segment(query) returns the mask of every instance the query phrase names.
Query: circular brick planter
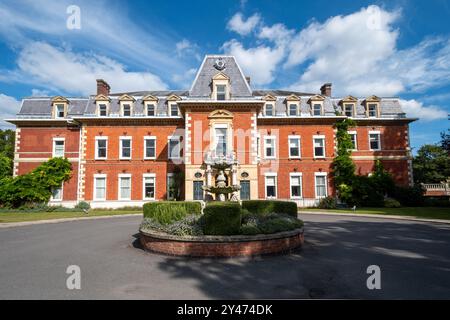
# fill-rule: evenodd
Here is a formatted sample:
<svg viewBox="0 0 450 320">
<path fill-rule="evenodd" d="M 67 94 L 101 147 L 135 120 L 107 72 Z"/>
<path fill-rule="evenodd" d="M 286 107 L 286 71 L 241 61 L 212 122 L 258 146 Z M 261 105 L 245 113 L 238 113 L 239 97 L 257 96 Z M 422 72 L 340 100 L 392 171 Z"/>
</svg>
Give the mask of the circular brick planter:
<svg viewBox="0 0 450 320">
<path fill-rule="evenodd" d="M 149 251 L 171 255 L 202 257 L 220 257 L 249 256 L 287 252 L 299 247 L 303 244 L 304 240 L 303 228 L 289 231 L 266 235 L 244 236 L 239 235 L 233 236 L 178 236 L 150 231 L 146 231 L 140 230 L 140 241 L 144 249 Z"/>
</svg>

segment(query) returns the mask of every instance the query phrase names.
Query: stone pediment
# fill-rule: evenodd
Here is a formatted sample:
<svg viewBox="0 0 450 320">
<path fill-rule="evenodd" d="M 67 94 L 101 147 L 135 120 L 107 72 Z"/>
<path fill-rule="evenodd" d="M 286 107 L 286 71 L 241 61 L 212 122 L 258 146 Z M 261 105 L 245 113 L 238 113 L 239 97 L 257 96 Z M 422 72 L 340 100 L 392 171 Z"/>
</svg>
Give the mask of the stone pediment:
<svg viewBox="0 0 450 320">
<path fill-rule="evenodd" d="M 177 95 L 175 94 L 171 94 L 167 99 L 167 101 L 178 101 L 182 99 Z"/>
<path fill-rule="evenodd" d="M 110 101 L 110 98 L 109 97 L 102 94 L 99 95 L 98 94 L 95 98 L 95 101 Z"/>
<path fill-rule="evenodd" d="M 216 75 L 214 75 L 212 79 L 215 80 L 228 80 L 230 79 L 227 75 L 222 72 L 217 73 Z"/>
<path fill-rule="evenodd" d="M 121 101 L 130 101 L 134 102 L 136 100 L 131 96 L 128 95 L 128 94 L 124 94 L 120 96 L 118 100 Z"/>
<path fill-rule="evenodd" d="M 270 94 L 268 94 L 264 96 L 263 99 L 263 100 L 268 101 L 276 101 L 277 99 L 276 97 Z"/>
<path fill-rule="evenodd" d="M 156 97 L 152 95 L 147 95 L 143 97 L 142 100 L 143 101 L 156 101 L 156 103 L 159 99 Z"/>
<path fill-rule="evenodd" d="M 52 99 L 52 103 L 69 103 L 69 100 L 61 96 L 56 96 Z"/>
<path fill-rule="evenodd" d="M 300 98 L 296 95 L 293 94 L 291 95 L 287 97 L 286 96 L 286 101 L 300 101 Z"/>
<path fill-rule="evenodd" d="M 219 110 L 215 110 L 208 115 L 208 118 L 211 119 L 218 119 L 216 118 L 225 119 L 231 119 L 235 116 L 230 112 L 226 110 L 220 109 Z"/>
</svg>

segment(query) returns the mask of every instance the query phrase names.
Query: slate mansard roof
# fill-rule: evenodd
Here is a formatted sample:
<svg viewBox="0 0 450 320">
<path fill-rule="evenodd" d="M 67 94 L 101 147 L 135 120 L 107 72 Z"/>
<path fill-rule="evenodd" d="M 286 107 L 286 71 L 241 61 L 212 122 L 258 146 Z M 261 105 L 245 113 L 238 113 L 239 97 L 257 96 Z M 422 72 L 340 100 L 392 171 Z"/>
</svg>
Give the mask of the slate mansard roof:
<svg viewBox="0 0 450 320">
<path fill-rule="evenodd" d="M 206 55 L 189 90 L 141 91 L 110 94 L 110 117 L 119 116 L 120 110 L 119 97 L 124 94 L 131 96 L 135 99 L 133 110 L 133 116 L 144 116 L 143 96 L 151 95 L 157 98 L 156 115 L 162 117 L 167 116 L 167 98 L 172 95 L 180 97 L 182 101 L 211 101 L 212 83 L 212 78 L 220 72 L 229 78 L 230 92 L 230 101 L 262 101 L 266 95 L 270 95 L 276 98 L 275 105 L 275 117 L 287 117 L 287 109 L 286 98 L 292 95 L 300 97 L 300 117 L 311 117 L 311 107 L 309 99 L 318 93 L 309 93 L 281 90 L 253 90 L 241 69 L 233 56 L 215 55 Z M 48 119 L 52 117 L 52 97 L 31 97 L 23 99 L 21 108 L 16 119 Z M 96 110 L 95 95 L 87 97 L 74 98 L 66 97 L 69 101 L 67 118 L 96 117 Z M 380 118 L 407 118 L 400 105 L 398 98 L 380 98 Z M 323 96 L 324 116 L 334 116 L 342 112 L 341 102 L 342 98 Z M 356 104 L 356 118 L 365 118 L 365 111 L 364 98 L 358 98 Z"/>
</svg>

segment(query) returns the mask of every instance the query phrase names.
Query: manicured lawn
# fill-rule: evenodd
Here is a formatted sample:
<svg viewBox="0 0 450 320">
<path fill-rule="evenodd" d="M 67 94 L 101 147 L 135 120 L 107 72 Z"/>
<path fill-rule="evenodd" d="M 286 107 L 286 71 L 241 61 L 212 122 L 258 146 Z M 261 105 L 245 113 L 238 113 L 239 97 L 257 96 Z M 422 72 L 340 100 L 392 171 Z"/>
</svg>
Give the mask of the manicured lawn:
<svg viewBox="0 0 450 320">
<path fill-rule="evenodd" d="M 372 214 L 393 215 L 408 216 L 420 218 L 441 219 L 445 219 L 450 220 L 450 208 L 440 207 L 403 207 L 401 208 L 358 208 L 354 211 L 349 209 L 336 209 L 330 210 L 313 208 L 309 209 L 305 208 L 299 209 L 299 213 L 302 213 L 302 211 L 335 212 L 343 213 L 364 214 Z"/>
<path fill-rule="evenodd" d="M 136 214 L 142 212 L 136 211 L 129 211 L 97 210 L 92 210 L 87 213 L 81 212 L 30 212 L 24 211 L 4 212 L 0 212 L 0 223 L 8 223 L 28 221 L 46 220 L 53 219 L 69 218 L 86 217 L 103 216 L 107 216 L 127 214 Z"/>
</svg>

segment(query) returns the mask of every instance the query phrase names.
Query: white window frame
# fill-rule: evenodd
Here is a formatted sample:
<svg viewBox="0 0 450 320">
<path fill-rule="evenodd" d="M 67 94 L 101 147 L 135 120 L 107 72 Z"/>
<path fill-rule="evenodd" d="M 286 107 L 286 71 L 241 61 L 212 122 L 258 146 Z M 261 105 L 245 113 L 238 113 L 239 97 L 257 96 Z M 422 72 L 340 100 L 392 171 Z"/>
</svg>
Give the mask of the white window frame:
<svg viewBox="0 0 450 320">
<path fill-rule="evenodd" d="M 295 102 L 295 103 L 293 102 L 289 102 L 288 105 L 288 116 L 293 117 L 295 117 L 299 115 L 299 104 Z M 291 115 L 291 106 L 295 106 L 295 115 Z"/>
<path fill-rule="evenodd" d="M 290 173 L 290 186 L 289 184 L 290 192 L 290 198 L 293 199 L 302 199 L 303 197 L 303 180 L 302 173 L 300 172 L 292 172 L 294 173 Z M 300 186 L 299 184 L 300 190 L 300 196 L 293 196 L 292 191 L 292 178 L 294 177 L 299 177 L 300 179 Z"/>
<path fill-rule="evenodd" d="M 131 136 L 120 136 L 119 139 L 119 159 L 122 160 L 128 160 L 132 159 L 132 147 L 133 143 L 132 138 Z M 130 140 L 130 156 L 128 157 L 124 157 L 123 154 L 123 148 L 122 141 L 124 140 Z"/>
<path fill-rule="evenodd" d="M 181 159 L 181 137 L 179 136 L 169 136 L 167 141 L 168 159 Z M 171 156 L 170 151 L 170 141 L 173 140 L 177 140 L 179 145 L 178 154 L 178 156 L 174 157 Z"/>
<path fill-rule="evenodd" d="M 276 148 L 276 136 L 270 136 L 266 135 L 265 137 L 264 135 L 264 159 L 276 159 L 276 153 L 277 155 Z M 272 140 L 274 141 L 273 146 L 273 154 L 272 156 L 268 156 L 267 153 L 267 149 L 268 143 L 267 145 L 267 140 Z"/>
<path fill-rule="evenodd" d="M 226 84 L 218 83 L 216 83 L 215 86 L 215 90 L 216 98 L 215 100 L 219 101 L 223 101 L 227 100 L 228 92 L 227 93 L 228 87 Z M 224 99 L 219 100 L 218 98 L 219 94 L 218 88 L 219 86 L 224 87 L 224 93 L 223 91 Z"/>
<path fill-rule="evenodd" d="M 94 174 L 94 180 L 93 197 L 94 201 L 106 201 L 107 195 L 107 175 L 105 174 Z M 97 182 L 97 178 L 104 178 L 105 180 L 105 197 L 103 198 L 97 198 L 96 196 Z"/>
<path fill-rule="evenodd" d="M 53 146 L 52 153 L 52 157 L 60 157 L 64 158 L 65 154 L 65 146 L 66 146 L 65 142 L 65 138 L 61 137 L 54 137 L 53 140 Z M 54 153 L 56 153 L 56 142 L 58 141 L 62 141 L 64 142 L 63 147 L 63 154 L 62 156 L 58 156 Z"/>
<path fill-rule="evenodd" d="M 266 103 L 264 107 L 264 116 L 271 117 L 273 117 L 275 114 L 275 103 L 273 103 L 269 102 L 271 103 Z M 271 105 L 272 107 L 272 114 L 270 115 L 267 114 L 267 105 Z"/>
<path fill-rule="evenodd" d="M 313 138 L 313 154 L 315 159 L 321 159 L 326 158 L 326 144 L 325 135 L 314 135 Z M 323 141 L 323 156 L 318 156 L 316 155 L 315 144 L 315 140 L 317 139 L 322 139 Z"/>
<path fill-rule="evenodd" d="M 171 117 L 180 117 L 180 111 L 177 103 L 175 102 L 169 102 L 168 105 L 168 116 Z M 176 106 L 177 110 L 177 115 L 172 115 L 172 106 Z"/>
<path fill-rule="evenodd" d="M 321 103 L 316 102 L 314 103 L 313 101 L 312 106 L 312 116 L 323 116 L 323 104 Z M 315 106 L 317 106 L 318 104 L 319 108 L 320 106 L 319 115 L 315 115 Z"/>
<path fill-rule="evenodd" d="M 146 103 L 145 106 L 145 116 L 148 117 L 155 117 L 156 115 L 156 104 L 154 103 Z M 152 106 L 153 108 L 153 115 L 148 115 L 149 106 Z"/>
<path fill-rule="evenodd" d="M 289 135 L 288 138 L 288 146 L 289 158 L 292 159 L 300 159 L 301 157 L 301 136 L 299 135 Z M 291 155 L 291 147 L 290 145 L 291 139 L 295 139 L 298 140 L 298 156 L 295 156 Z"/>
<path fill-rule="evenodd" d="M 169 185 L 169 179 L 174 177 L 174 173 L 167 173 L 166 180 L 166 186 L 167 200 L 172 200 L 176 197 L 170 197 L 169 194 L 170 196 Z"/>
<path fill-rule="evenodd" d="M 63 103 L 56 103 L 54 106 L 54 117 L 57 119 L 62 119 L 66 118 L 66 105 Z M 63 116 L 61 118 L 58 111 L 59 107 L 62 107 Z"/>
<path fill-rule="evenodd" d="M 118 177 L 118 200 L 131 200 L 132 192 L 132 175 L 130 174 L 119 174 Z M 123 178 L 129 178 L 130 180 L 130 196 L 127 198 L 122 198 L 121 193 L 121 179 Z"/>
<path fill-rule="evenodd" d="M 131 117 L 133 113 L 133 108 L 132 104 L 127 102 L 128 103 L 122 103 L 121 106 L 121 116 L 126 117 Z M 125 113 L 125 106 L 129 106 L 130 115 L 126 116 Z"/>
<path fill-rule="evenodd" d="M 147 174 L 143 174 L 142 183 L 142 199 L 145 200 L 155 200 L 156 198 L 156 174 L 152 173 L 145 173 Z M 154 197 L 152 198 L 146 198 L 145 195 L 145 178 L 153 178 L 154 184 Z"/>
<path fill-rule="evenodd" d="M 381 144 L 381 132 L 379 131 L 369 131 L 368 135 L 369 149 L 369 150 L 374 151 L 380 151 L 382 149 Z M 374 134 L 378 135 L 378 149 L 373 149 L 372 150 L 370 141 L 371 143 L 370 137 L 373 133 Z"/>
<path fill-rule="evenodd" d="M 314 183 L 315 199 L 320 199 L 325 198 L 327 197 L 329 193 L 328 192 L 328 181 L 327 176 L 329 175 L 325 172 L 315 172 L 314 175 Z M 324 176 L 325 178 L 325 196 L 321 197 L 320 198 L 317 194 L 317 181 L 316 177 L 318 177 L 319 176 Z"/>
<path fill-rule="evenodd" d="M 94 149 L 95 155 L 95 160 L 106 160 L 108 156 L 108 137 L 104 136 L 96 136 L 95 139 L 95 151 Z M 104 157 L 99 157 L 98 154 L 98 141 L 100 140 L 105 140 L 106 142 L 106 156 Z"/>
<path fill-rule="evenodd" d="M 370 118 L 377 118 L 379 113 L 379 105 L 378 103 L 370 102 L 368 103 L 367 104 L 367 117 Z M 375 115 L 373 116 L 370 115 L 370 107 L 371 105 L 375 106 Z"/>
<path fill-rule="evenodd" d="M 55 202 L 59 202 L 63 201 L 63 199 L 64 193 L 63 195 L 64 189 L 64 183 L 62 183 L 60 187 L 55 189 L 60 189 L 61 191 L 61 198 L 59 199 L 54 198 L 53 195 L 53 191 L 52 189 L 51 201 Z"/>
<path fill-rule="evenodd" d="M 265 173 L 264 183 L 265 195 L 265 199 L 277 199 L 278 197 L 278 184 L 277 173 L 272 172 L 269 172 Z M 275 197 L 268 197 L 267 194 L 267 178 L 270 177 L 274 177 L 275 191 Z"/>
<path fill-rule="evenodd" d="M 106 103 L 98 103 L 97 107 L 98 109 L 98 116 L 101 117 L 107 117 L 108 115 L 108 104 Z M 102 106 L 105 106 L 105 110 L 106 114 L 105 115 L 101 115 L 101 111 L 100 107 Z"/>
<path fill-rule="evenodd" d="M 143 151 L 144 153 L 143 158 L 146 160 L 152 160 L 156 159 L 156 147 L 157 143 L 156 140 L 156 136 L 144 136 L 144 146 Z M 147 151 L 146 153 L 147 147 L 147 140 L 153 140 L 154 142 L 155 155 L 152 157 L 147 156 Z"/>
<path fill-rule="evenodd" d="M 355 104 L 353 103 L 345 103 L 344 101 L 343 106 L 343 115 L 351 118 L 355 117 Z M 350 106 L 351 106 L 351 116 L 348 116 L 346 113 L 346 109 L 347 105 Z"/>
<path fill-rule="evenodd" d="M 355 151 L 359 150 L 358 149 L 357 136 L 357 131 L 348 131 L 349 136 L 350 135 L 354 135 L 355 136 L 355 140 L 353 141 L 355 141 L 354 148 L 350 150 Z"/>
</svg>

